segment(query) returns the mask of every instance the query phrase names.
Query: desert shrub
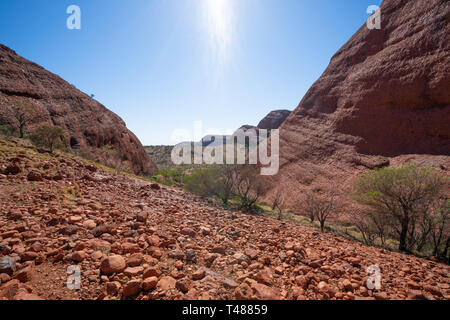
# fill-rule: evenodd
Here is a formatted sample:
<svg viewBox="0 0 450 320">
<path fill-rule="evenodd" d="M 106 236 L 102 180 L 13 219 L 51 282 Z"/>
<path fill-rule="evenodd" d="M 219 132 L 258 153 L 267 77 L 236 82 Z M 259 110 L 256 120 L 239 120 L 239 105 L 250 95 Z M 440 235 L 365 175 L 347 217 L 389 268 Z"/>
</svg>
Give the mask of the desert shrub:
<svg viewBox="0 0 450 320">
<path fill-rule="evenodd" d="M 433 213 L 433 222 L 431 228 L 430 236 L 433 247 L 433 255 L 443 260 L 446 260 L 449 265 L 450 263 L 450 199 L 446 199 L 441 201 L 437 208 Z"/>
<path fill-rule="evenodd" d="M 410 165 L 403 168 L 384 168 L 374 170 L 362 175 L 355 185 L 353 197 L 360 203 L 366 205 L 370 210 L 362 214 L 366 217 L 365 223 L 370 225 L 370 229 L 377 231 L 382 239 L 387 234 L 399 242 L 399 250 L 403 251 L 422 250 L 436 226 L 439 214 L 443 212 L 442 198 L 446 204 L 444 193 L 448 185 L 448 179 L 444 177 L 436 170 L 429 168 L 420 168 L 415 165 Z"/>
<path fill-rule="evenodd" d="M 239 209 L 251 213 L 261 211 L 257 205 L 258 199 L 267 191 L 267 186 L 265 182 L 259 174 L 255 167 L 248 165 L 237 165 L 233 166 L 233 170 L 232 174 L 233 178 L 233 187 L 234 193 L 238 196 L 239 200 Z"/>
<path fill-rule="evenodd" d="M 119 168 L 120 166 L 120 157 L 117 156 L 118 152 L 114 146 L 110 144 L 105 145 L 98 149 L 103 155 L 106 162 L 109 167 L 115 168 Z"/>
<path fill-rule="evenodd" d="M 55 126 L 46 125 L 42 125 L 33 131 L 30 137 L 31 140 L 36 146 L 41 147 L 48 149 L 51 153 L 58 148 L 62 148 L 64 145 L 62 141 L 61 137 L 63 133 L 63 129 L 59 127 Z"/>
<path fill-rule="evenodd" d="M 24 137 L 26 133 L 26 127 L 32 116 L 34 109 L 33 105 L 29 102 L 25 100 L 20 100 L 12 102 L 12 107 L 14 119 L 19 129 L 19 138 L 24 138 Z"/>
<path fill-rule="evenodd" d="M 214 196 L 220 199 L 225 206 L 227 204 L 233 193 L 233 172 L 230 166 L 211 166 L 211 167 L 196 169 L 189 175 L 185 177 L 184 182 L 185 190 L 193 193 L 205 198 L 212 197 Z"/>
<path fill-rule="evenodd" d="M 4 125 L 0 125 L 0 135 L 8 137 L 15 136 L 17 136 L 16 131 L 11 128 L 8 127 Z"/>
<path fill-rule="evenodd" d="M 184 168 L 178 167 L 177 168 L 171 169 L 167 168 L 159 171 L 154 174 L 150 179 L 159 183 L 164 184 L 169 186 L 173 186 L 182 187 L 184 183 L 185 173 L 183 169 Z"/>
<path fill-rule="evenodd" d="M 282 190 L 278 190 L 276 194 L 272 203 L 272 211 L 277 211 L 277 218 L 278 220 L 282 220 L 283 218 L 283 207 L 285 203 L 285 199 Z"/>
<path fill-rule="evenodd" d="M 386 247 L 386 240 L 390 235 L 391 217 L 382 213 L 382 212 L 375 210 L 368 209 L 357 213 L 352 221 L 361 233 L 364 242 L 368 245 L 374 245 L 378 244 L 377 240 L 382 247 Z"/>
<path fill-rule="evenodd" d="M 325 228 L 325 224 L 326 220 L 332 216 L 336 216 L 338 212 L 337 205 L 336 196 L 334 192 L 322 192 L 318 190 L 314 190 L 307 193 L 304 199 L 300 204 L 301 209 L 305 215 L 310 217 L 312 223 L 316 218 L 320 224 L 321 231 L 324 232 Z"/>
</svg>

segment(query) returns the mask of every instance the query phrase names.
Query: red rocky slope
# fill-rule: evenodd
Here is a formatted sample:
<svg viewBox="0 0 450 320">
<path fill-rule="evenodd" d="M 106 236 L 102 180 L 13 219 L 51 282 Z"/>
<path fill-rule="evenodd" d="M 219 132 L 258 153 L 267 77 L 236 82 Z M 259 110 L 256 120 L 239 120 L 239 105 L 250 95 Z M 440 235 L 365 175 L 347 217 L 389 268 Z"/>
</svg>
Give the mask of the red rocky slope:
<svg viewBox="0 0 450 320">
<path fill-rule="evenodd" d="M 112 145 L 117 153 L 108 161 L 123 168 L 129 168 L 137 174 L 149 174 L 155 171 L 156 167 L 151 160 L 138 139 L 126 126 L 121 118 L 59 77 L 49 72 L 38 65 L 23 58 L 7 47 L 0 44 L 0 124 L 5 124 L 11 127 L 17 126 L 11 106 L 14 101 L 25 100 L 32 105 L 31 118 L 27 126 L 30 130 L 43 123 L 48 123 L 60 126 L 65 130 L 66 139 L 71 148 L 79 151 L 84 154 L 106 161 L 105 155 L 99 149 L 106 145 Z"/>
<path fill-rule="evenodd" d="M 9 142 L 0 141 L 0 169 L 18 167 L 19 173 L 0 176 L 0 299 L 159 299 L 424 299 L 450 299 L 450 271 L 449 266 L 411 256 L 366 246 L 326 233 L 269 218 L 226 211 L 213 207 L 182 191 L 159 186 L 148 182 L 97 170 L 82 160 L 72 157 L 42 155 Z M 71 290 L 66 287 L 67 266 L 79 266 L 81 273 L 81 290 Z M 367 267 L 377 265 L 381 270 L 381 288 L 373 291 L 367 287 Z"/>
</svg>

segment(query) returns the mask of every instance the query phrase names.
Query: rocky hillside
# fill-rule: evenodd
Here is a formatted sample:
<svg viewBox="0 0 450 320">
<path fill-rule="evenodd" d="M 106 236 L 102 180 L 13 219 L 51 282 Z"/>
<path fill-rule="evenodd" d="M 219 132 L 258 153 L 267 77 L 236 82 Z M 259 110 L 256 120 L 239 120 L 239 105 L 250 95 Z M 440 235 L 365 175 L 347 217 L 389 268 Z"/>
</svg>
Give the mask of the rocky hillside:
<svg viewBox="0 0 450 320">
<path fill-rule="evenodd" d="M 417 1 L 396 0 L 384 0 L 381 6 L 382 25 L 380 30 L 369 30 L 364 24 L 356 33 L 332 58 L 328 68 L 307 93 L 296 109 L 280 127 L 280 173 L 270 182 L 275 186 L 271 194 L 282 188 L 294 204 L 299 192 L 312 188 L 325 188 L 338 185 L 344 190 L 348 190 L 356 174 L 368 168 L 374 168 L 409 159 L 427 163 L 447 171 L 450 163 L 450 89 L 450 43 L 447 38 L 450 31 L 450 2 L 443 0 Z"/>
<path fill-rule="evenodd" d="M 241 214 L 211 207 L 191 195 L 142 180 L 117 174 L 69 154 L 53 156 L 42 154 L 18 141 L 7 141 L 0 139 L 0 285 L 0 299 L 106 299 L 291 299 L 450 299 L 450 271 L 449 266 L 411 256 L 362 245 L 331 234 L 322 234 L 315 230 L 265 217 Z M 367 266 L 378 265 L 381 270 L 381 288 L 372 290 L 367 287 Z M 71 290 L 66 287 L 68 266 L 79 267 L 81 274 L 81 290 Z"/>
<path fill-rule="evenodd" d="M 174 146 L 167 146 L 162 145 L 158 146 L 145 146 L 144 148 L 145 150 L 156 165 L 160 168 L 168 166 L 171 162 L 171 154 L 173 147 Z"/>
<path fill-rule="evenodd" d="M 56 75 L 49 72 L 38 65 L 23 58 L 7 47 L 0 44 L 0 124 L 17 129 L 17 121 L 15 121 L 13 105 L 18 101 L 25 103 L 30 107 L 29 116 L 26 126 L 29 131 L 44 123 L 60 126 L 65 130 L 65 139 L 68 147 L 84 155 L 124 168 L 129 168 L 137 174 L 151 174 L 156 168 L 136 136 L 126 128 L 125 124 L 121 118 Z M 100 149 L 105 146 L 112 146 L 116 153 L 108 159 Z"/>
</svg>

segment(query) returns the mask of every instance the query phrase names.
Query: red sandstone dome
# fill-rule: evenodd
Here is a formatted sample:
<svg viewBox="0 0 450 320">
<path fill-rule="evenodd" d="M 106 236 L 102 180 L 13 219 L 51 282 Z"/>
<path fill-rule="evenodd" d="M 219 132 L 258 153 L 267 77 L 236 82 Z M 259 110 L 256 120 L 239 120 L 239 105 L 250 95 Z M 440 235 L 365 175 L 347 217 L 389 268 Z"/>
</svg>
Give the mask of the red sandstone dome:
<svg viewBox="0 0 450 320">
<path fill-rule="evenodd" d="M 280 129 L 280 173 L 271 181 L 276 189 L 283 188 L 293 199 L 302 189 L 319 188 L 334 186 L 345 189 L 360 170 L 385 165 L 389 157 L 392 162 L 405 161 L 405 154 L 420 162 L 427 161 L 448 169 L 450 149 L 450 2 L 443 0 L 417 1 L 396 0 L 384 0 L 381 6 L 381 29 L 369 30 L 364 24 L 356 33 L 332 58 L 328 68 L 307 93 L 293 113 L 285 120 Z M 395 157 L 403 157 L 402 161 Z"/>
<path fill-rule="evenodd" d="M 99 149 L 107 145 L 113 146 L 116 151 L 115 159 L 110 161 L 122 168 L 128 168 L 137 174 L 150 174 L 157 169 L 136 136 L 126 128 L 125 124 L 121 118 L 87 95 L 81 92 L 67 82 L 36 64 L 25 59 L 18 55 L 12 50 L 0 44 L 0 124 L 5 124 L 12 127 L 17 126 L 13 116 L 12 103 L 18 100 L 25 100 L 32 105 L 33 109 L 32 117 L 27 125 L 31 129 L 44 123 L 60 126 L 65 130 L 66 139 L 70 144 L 70 148 L 79 150 L 80 153 L 105 161 L 104 156 Z"/>
</svg>

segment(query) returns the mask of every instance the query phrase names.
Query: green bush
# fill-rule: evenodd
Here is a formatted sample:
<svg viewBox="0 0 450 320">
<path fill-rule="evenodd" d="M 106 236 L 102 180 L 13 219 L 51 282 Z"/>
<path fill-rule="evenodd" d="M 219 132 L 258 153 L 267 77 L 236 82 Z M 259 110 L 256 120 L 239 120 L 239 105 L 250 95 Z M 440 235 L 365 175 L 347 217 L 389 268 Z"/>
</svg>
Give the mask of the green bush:
<svg viewBox="0 0 450 320">
<path fill-rule="evenodd" d="M 0 125 L 0 135 L 7 136 L 5 137 L 17 136 L 17 133 L 12 129 L 4 125 Z"/>
<path fill-rule="evenodd" d="M 55 126 L 46 125 L 42 125 L 33 131 L 30 137 L 31 140 L 36 146 L 46 148 L 52 153 L 56 149 L 64 147 L 61 137 L 63 134 L 63 129 L 59 127 Z"/>
<path fill-rule="evenodd" d="M 230 166 L 210 166 L 212 167 L 203 168 L 194 170 L 191 174 L 185 177 L 184 182 L 184 187 L 186 191 L 196 194 L 204 198 L 213 197 L 213 196 L 217 197 L 226 205 L 233 193 L 233 175 Z"/>
<path fill-rule="evenodd" d="M 403 168 L 392 168 L 388 167 L 375 170 L 361 176 L 354 187 L 354 198 L 360 203 L 366 205 L 370 208 L 364 215 L 364 230 L 374 229 L 383 238 L 388 235 L 399 242 L 399 250 L 410 252 L 414 250 L 420 251 L 430 239 L 437 229 L 444 225 L 444 230 L 449 230 L 445 225 L 448 221 L 448 215 L 443 213 L 448 212 L 448 201 L 445 196 L 445 191 L 450 181 L 437 170 L 429 168 L 420 168 L 415 165 L 410 165 Z M 439 238 L 443 238 L 435 245 L 440 246 L 449 238 L 446 232 Z"/>
</svg>

